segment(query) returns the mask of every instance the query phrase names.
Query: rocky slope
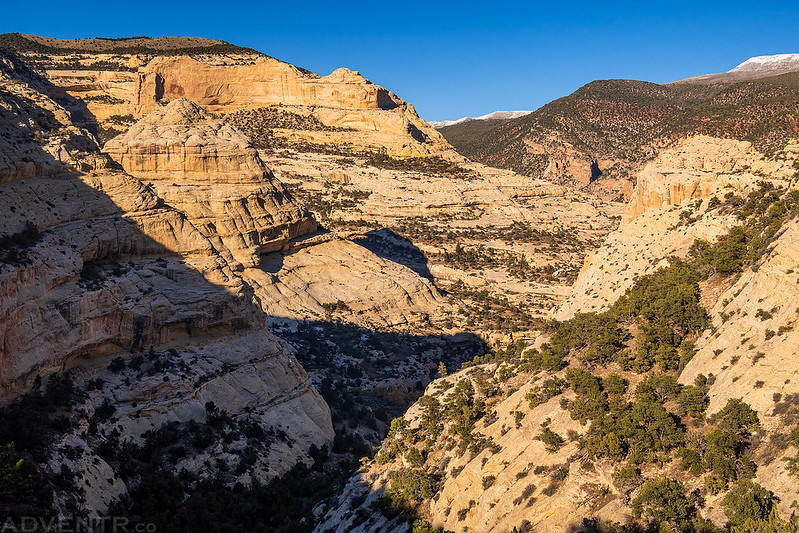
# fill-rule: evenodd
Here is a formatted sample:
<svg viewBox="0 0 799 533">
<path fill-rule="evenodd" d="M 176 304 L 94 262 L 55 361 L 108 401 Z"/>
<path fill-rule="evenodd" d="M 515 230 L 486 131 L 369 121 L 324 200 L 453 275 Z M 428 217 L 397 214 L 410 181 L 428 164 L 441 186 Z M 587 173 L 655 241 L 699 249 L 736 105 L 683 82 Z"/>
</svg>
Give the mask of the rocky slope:
<svg viewBox="0 0 799 533">
<path fill-rule="evenodd" d="M 475 361 L 475 365 L 430 383 L 423 398 L 392 424 L 392 431 L 374 460 L 352 479 L 316 531 L 404 531 L 408 520 L 421 520 L 444 530 L 592 531 L 601 523 L 633 521 L 637 501 L 647 518 L 666 517 L 669 529 L 696 530 L 704 518 L 723 526 L 731 517 L 732 500 L 724 496 L 734 483 L 713 486 L 719 468 L 709 458 L 718 442 L 710 439 L 720 427 L 729 427 L 730 399 L 742 398 L 759 419 L 751 438 L 743 432 L 745 457 L 756 465 L 753 481 L 773 492 L 783 526 L 787 532 L 796 500 L 795 480 L 785 460 L 797 451 L 786 436 L 796 424 L 797 408 L 796 311 L 790 303 L 795 296 L 796 166 L 799 149 L 795 142 L 768 159 L 747 143 L 699 136 L 660 154 L 641 174 L 623 226 L 613 233 L 580 274 L 572 294 L 557 314 L 565 323 L 537 340 L 533 349 L 512 348 Z M 596 363 L 583 345 L 565 349 L 564 371 L 551 358 L 573 334 L 600 343 L 587 329 L 603 328 L 601 321 L 588 325 L 578 321 L 572 334 L 568 319 L 578 312 L 609 309 L 628 289 L 659 274 L 672 256 L 696 257 L 688 252 L 696 239 L 704 239 L 724 250 L 732 227 L 762 227 L 757 216 L 775 217 L 784 207 L 768 208 L 775 201 L 789 207 L 791 213 L 767 241 L 754 244 L 759 250 L 737 275 L 717 269 L 697 285 L 696 303 L 708 310 L 708 328 L 692 335 L 696 353 L 671 371 L 633 371 L 615 354 L 614 362 Z M 651 406 L 640 384 L 657 378 L 674 384 L 673 393 L 660 392 L 664 407 L 683 425 L 673 434 L 687 451 L 699 443 L 698 462 L 707 466 L 692 471 L 681 452 L 653 452 L 667 430 L 662 425 L 649 453 L 664 454 L 660 460 L 628 458 L 636 442 L 616 435 L 628 431 Z M 664 476 L 678 481 L 699 498 L 679 504 L 699 512 L 690 524 L 656 509 L 644 493 Z M 626 403 L 638 414 L 615 433 L 600 429 L 596 409 L 613 413 Z M 688 415 L 677 407 L 687 401 L 675 391 L 703 390 L 708 416 Z M 614 348 L 622 353 L 641 345 L 646 319 L 639 319 L 631 328 L 631 337 Z M 667 293 L 649 289 L 644 301 L 657 307 Z M 611 374 L 625 378 L 624 387 L 612 385 Z M 713 268 L 727 269 L 722 253 Z M 603 378 L 593 384 L 587 371 Z M 643 428 L 665 423 L 651 419 Z"/>
<path fill-rule="evenodd" d="M 67 41 L 7 34 L 0 41 L 5 53 L 2 183 L 9 188 L 4 196 L 4 259 L 3 384 L 7 401 L 24 390 L 34 390 L 9 405 L 10 412 L 57 393 L 56 382 L 40 385 L 37 377 L 65 371 L 76 387 L 68 404 L 59 407 L 71 422 L 70 430 L 48 428 L 47 463 L 38 473 L 48 479 L 71 479 L 88 490 L 55 489 L 59 511 L 139 513 L 154 474 L 194 498 L 223 489 L 226 483 L 273 479 L 286 472 L 289 488 L 296 460 L 312 453 L 319 490 L 337 483 L 338 472 L 384 436 L 388 420 L 419 395 L 441 361 L 453 366 L 486 350 L 484 340 L 463 330 L 468 323 L 494 344 L 528 334 L 561 298 L 584 255 L 617 225 L 621 209 L 537 180 L 471 163 L 460 157 L 399 98 L 344 69 L 323 78 L 252 51 L 219 42 L 177 38 Z M 331 413 L 310 383 L 316 384 L 331 409 L 337 437 L 331 448 Z M 41 454 L 11 434 L 25 458 Z M 296 199 L 309 206 L 327 226 L 321 229 Z M 195 479 L 170 478 L 184 467 Z M 136 457 L 131 470 L 119 459 L 126 454 Z M 318 496 L 294 499 L 307 507 Z M 279 512 L 297 510 L 288 502 Z M 453 290 L 444 295 L 434 284 Z"/>
<path fill-rule="evenodd" d="M 382 160 L 334 155 L 300 154 L 285 155 L 262 152 L 263 156 L 295 195 L 304 201 L 325 226 L 360 243 L 377 254 L 408 266 L 477 308 L 487 303 L 495 313 L 481 320 L 477 310 L 470 314 L 479 321 L 468 328 L 491 337 L 496 330 L 507 333 L 526 330 L 558 304 L 586 254 L 618 223 L 623 207 L 604 203 L 584 195 L 571 193 L 559 186 L 480 166 L 445 166 L 440 169 L 424 163 L 406 164 L 401 160 Z M 510 305 L 489 302 L 478 303 L 474 294 L 483 292 L 492 299 L 505 299 Z M 455 315 L 447 319 L 458 328 L 465 317 Z M 501 314 L 506 323 L 494 321 Z"/>
<path fill-rule="evenodd" d="M 63 464 L 78 477 L 79 489 L 58 494 L 57 503 L 63 511 L 106 512 L 109 504 L 135 486 L 135 479 L 122 481 L 114 474 L 117 464 L 97 447 L 113 433 L 114 442 L 142 442 L 147 431 L 158 431 L 170 423 L 206 422 L 208 401 L 233 420 L 246 421 L 282 436 L 270 445 L 265 440 L 258 461 L 249 468 L 250 476 L 267 479 L 287 471 L 312 443 L 319 446 L 333 438 L 329 409 L 291 354 L 291 349 L 263 327 L 265 317 L 233 258 L 237 251 L 160 196 L 152 187 L 117 169 L 99 150 L 92 137 L 73 123 L 64 108 L 37 90 L 31 73 L 12 60 L 3 59 L 0 114 L 6 160 L 2 172 L 2 222 L 3 248 L 0 267 L 1 321 L 0 385 L 5 403 L 51 374 L 68 371 L 81 392 L 68 430 L 57 437 L 76 451 L 65 458 L 55 445 L 47 470 Z M 261 180 L 261 188 L 229 201 L 240 205 L 245 199 L 272 210 L 239 216 L 238 222 L 251 228 L 248 245 L 256 250 L 273 248 L 277 235 L 287 241 L 284 226 L 313 230 L 312 220 L 264 176 L 242 173 L 242 179 Z M 238 442 L 219 450 L 197 448 L 178 465 L 200 473 L 216 459 L 235 463 L 245 444 Z M 114 415 L 93 418 L 106 404 Z M 207 166 L 224 165 L 224 159 L 209 158 Z"/>
<path fill-rule="evenodd" d="M 744 76 L 705 81 L 693 78 L 663 85 L 630 80 L 603 80 L 592 82 L 569 95 L 548 104 L 531 114 L 487 128 L 466 123 L 441 129 L 442 134 L 464 155 L 486 164 L 533 176 L 539 176 L 580 189 L 585 189 L 606 198 L 630 197 L 637 173 L 662 149 L 687 136 L 703 134 L 749 141 L 760 151 L 771 153 L 782 148 L 789 139 L 799 135 L 796 126 L 797 102 L 797 72 L 753 79 Z"/>
<path fill-rule="evenodd" d="M 57 40 L 10 34 L 0 40 L 53 84 L 50 88 L 88 128 L 97 127 L 101 140 L 128 129 L 142 114 L 183 96 L 208 111 L 223 115 L 226 121 L 251 137 L 262 158 L 323 223 L 384 256 L 386 240 L 374 239 L 370 231 L 385 227 L 410 241 L 410 255 L 423 253 L 438 263 L 413 268 L 448 290 L 454 286 L 473 307 L 484 305 L 471 296 L 488 290 L 491 309 L 506 322 L 479 329 L 528 329 L 559 302 L 586 254 L 616 225 L 621 206 L 604 204 L 580 195 L 563 195 L 560 187 L 470 163 L 463 159 L 399 97 L 343 68 L 324 78 L 255 52 L 223 43 L 177 39 Z M 215 135 L 224 128 L 216 122 L 206 134 L 188 139 L 188 124 L 154 126 L 146 121 L 108 144 L 106 151 L 137 177 L 149 181 L 170 204 L 182 205 L 204 187 L 168 185 L 164 178 L 179 170 L 163 167 L 173 144 L 186 142 L 195 151 L 187 173 L 202 172 L 204 135 Z M 211 238 L 225 240 L 248 271 L 252 284 L 271 294 L 260 295 L 267 307 L 288 316 L 324 316 L 322 305 L 341 300 L 350 307 L 360 296 L 347 294 L 330 282 L 324 294 L 307 298 L 290 287 L 304 283 L 302 276 L 285 287 L 254 269 L 249 244 L 237 242 L 236 226 L 202 230 Z M 201 227 L 222 211 L 236 210 L 217 194 L 204 209 L 209 220 L 192 220 Z M 150 159 L 147 146 L 159 135 L 164 153 Z M 407 322 L 410 312 L 394 311 L 383 318 L 398 324 Z M 444 218 L 451 221 L 445 243 L 438 221 Z M 363 251 L 337 250 L 339 257 L 355 257 Z M 428 305 L 414 313 L 445 315 Z M 332 239 L 328 247 L 346 247 L 342 240 Z M 457 316 L 443 319 L 446 324 L 461 324 Z M 531 314 L 519 312 L 523 304 L 535 309 Z M 310 251 L 305 251 L 291 256 L 302 260 Z M 206 201 L 207 192 L 190 202 Z M 163 113 L 155 113 L 152 120 L 161 122 Z M 231 161 L 233 168 L 251 163 Z M 292 237 L 296 231 L 287 226 L 285 234 Z M 276 235 L 275 248 L 281 247 L 281 237 Z M 513 224 L 532 225 L 532 231 Z M 144 161 L 160 169 L 142 167 Z M 230 139 L 233 149 L 241 142 Z"/>
<path fill-rule="evenodd" d="M 382 436 L 376 409 L 400 410 L 439 361 L 475 356 L 484 344 L 472 335 L 441 336 L 430 319 L 453 309 L 432 283 L 408 268 L 326 230 L 317 232 L 317 225 L 265 165 L 245 135 L 184 97 L 164 102 L 98 151 L 98 144 L 86 128 L 85 102 L 59 91 L 24 62 L 11 55 L 3 59 L 3 213 L 3 367 L 4 403 L 31 389 L 8 408 L 12 411 L 53 388 L 39 384 L 42 377 L 65 371 L 76 389 L 65 409 L 71 426 L 46 436 L 47 466 L 36 456 L 40 477 L 66 476 L 88 490 L 55 490 L 59 512 L 104 512 L 121 504 L 134 511 L 151 473 L 135 460 L 134 474 L 120 462 L 121 454 L 153 454 L 165 479 L 181 470 L 224 483 L 274 479 L 308 456 L 309 446 L 329 450 L 333 434 L 329 409 L 314 387 L 334 381 L 337 392 L 325 397 L 336 410 L 338 436 L 357 445 Z M 404 107 L 384 121 L 378 108 L 370 121 L 401 129 L 375 134 L 417 144 L 409 130 Z M 185 52 L 185 45 L 217 48 L 217 44 L 166 42 L 169 53 Z M 159 42 L 135 43 L 138 53 L 164 54 Z M 262 327 L 264 323 L 302 350 L 290 347 Z M 352 402 L 352 391 L 363 395 L 351 420 Z M 32 454 L 33 443 L 18 442 L 22 454 Z M 355 79 L 341 71 L 334 76 L 346 84 Z M 315 366 L 310 378 L 299 361 Z M 352 91 L 373 91 L 366 82 Z M 88 66 L 107 60 L 92 55 Z M 323 96 L 334 85 L 321 83 Z M 110 101 L 122 113 L 126 104 Z M 212 53 L 206 61 L 225 61 Z M 72 55 L 72 44 L 59 43 Z M 200 490 L 194 481 L 185 490 Z"/>
<path fill-rule="evenodd" d="M 602 248 L 588 259 L 571 291 L 571 295 L 555 314 L 556 319 L 569 319 L 579 312 L 598 311 L 606 308 L 615 301 L 641 276 L 662 267 L 672 255 L 684 257 L 696 238 L 714 241 L 739 223 L 736 213 L 721 214 L 710 206 L 710 197 L 724 199 L 726 195 L 746 196 L 764 179 L 772 179 L 779 183 L 792 178 L 796 170 L 793 166 L 798 145 L 791 144 L 775 158 L 767 158 L 755 150 L 750 143 L 696 136 L 683 141 L 674 148 L 665 150 L 638 175 L 638 183 L 622 220 L 622 227 L 609 235 Z"/>
<path fill-rule="evenodd" d="M 261 161 L 248 138 L 187 99 L 179 99 L 145 117 L 124 134 L 107 143 L 103 149 L 129 173 L 148 183 L 166 203 L 186 213 L 205 236 L 232 251 L 234 258 L 244 266 L 257 266 L 261 254 L 286 248 L 290 239 L 316 231 L 316 222 L 294 202 Z"/>
</svg>

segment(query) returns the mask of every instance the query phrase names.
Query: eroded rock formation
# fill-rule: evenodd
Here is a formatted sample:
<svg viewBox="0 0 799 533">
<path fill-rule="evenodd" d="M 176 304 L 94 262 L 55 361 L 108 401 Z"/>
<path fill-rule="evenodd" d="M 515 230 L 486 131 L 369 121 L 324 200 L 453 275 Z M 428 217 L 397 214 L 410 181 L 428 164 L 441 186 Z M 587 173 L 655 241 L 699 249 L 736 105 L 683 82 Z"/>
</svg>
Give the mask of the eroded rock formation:
<svg viewBox="0 0 799 533">
<path fill-rule="evenodd" d="M 113 384 L 81 398 L 84 418 L 103 405 L 113 406 L 115 439 L 140 441 L 145 431 L 154 431 L 171 422 L 206 421 L 209 402 L 235 419 L 246 417 L 283 436 L 260 455 L 250 475 L 264 480 L 286 471 L 315 444 L 320 446 L 333 438 L 329 410 L 286 345 L 264 328 L 265 316 L 254 300 L 252 290 L 237 273 L 241 268 L 224 238 L 193 222 L 181 206 L 171 205 L 156 189 L 115 168 L 86 131 L 74 125 L 63 108 L 29 83 L 11 60 L 3 65 L 0 95 L 0 125 L 6 145 L 0 200 L 0 232 L 4 237 L 0 268 L 0 386 L 4 404 L 35 382 L 35 378 L 69 370 L 83 382 Z M 247 190 L 245 199 L 229 190 L 219 209 L 252 201 L 264 211 L 219 222 L 221 226 L 244 222 L 249 256 L 287 241 L 295 233 L 315 229 L 312 220 L 275 185 L 251 149 L 236 155 L 233 141 L 226 156 L 206 158 L 206 170 L 222 168 L 232 182 L 251 182 L 258 192 Z M 76 421 L 76 429 L 62 436 L 63 442 L 81 451 L 81 460 L 53 455 L 54 468 L 66 460 L 92 488 L 81 505 L 88 513 L 104 512 L 111 500 L 125 493 L 126 485 L 108 473 L 107 456 L 97 456 L 97 431 L 106 436 L 107 426 L 85 432 L 86 419 Z M 183 467 L 199 472 L 207 467 L 203 454 L 209 451 L 185 459 Z M 166 372 L 152 372 L 153 363 Z M 196 203 L 214 203 L 208 197 Z M 121 364 L 108 365 L 118 357 Z"/>
</svg>

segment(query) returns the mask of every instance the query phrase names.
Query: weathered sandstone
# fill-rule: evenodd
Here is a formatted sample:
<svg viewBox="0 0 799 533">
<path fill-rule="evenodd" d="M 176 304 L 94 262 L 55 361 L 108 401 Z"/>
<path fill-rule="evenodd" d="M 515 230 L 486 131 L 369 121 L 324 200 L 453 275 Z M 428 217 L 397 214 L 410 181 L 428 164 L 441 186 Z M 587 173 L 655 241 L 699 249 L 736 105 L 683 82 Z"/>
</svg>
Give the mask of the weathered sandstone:
<svg viewBox="0 0 799 533">
<path fill-rule="evenodd" d="M 254 301 L 252 290 L 236 272 L 242 270 L 221 238 L 208 232 L 138 179 L 115 168 L 86 131 L 73 125 L 64 109 L 6 63 L 0 100 L 0 130 L 7 148 L 0 184 L 0 235 L 13 237 L 33 226 L 37 232 L 13 255 L 4 255 L 0 268 L 0 391 L 4 404 L 31 385 L 35 378 L 69 370 L 78 383 L 94 379 L 113 384 L 83 399 L 86 416 L 105 402 L 111 402 L 118 418 L 112 423 L 122 439 L 134 439 L 171 421 L 206 420 L 205 402 L 212 402 L 234 417 L 255 416 L 264 428 L 278 428 L 286 438 L 262 456 L 252 475 L 264 480 L 287 471 L 314 444 L 320 446 L 334 437 L 329 410 L 286 345 L 264 328 L 265 315 Z M 217 165 L 234 182 L 249 181 L 258 192 L 250 200 L 265 211 L 245 219 L 252 229 L 244 240 L 257 258 L 260 247 L 280 246 L 292 236 L 282 228 L 291 223 L 312 231 L 313 223 L 271 180 L 252 150 L 238 154 L 230 147 L 228 161 L 243 162 L 239 179 L 231 166 Z M 86 451 L 81 459 L 52 456 L 54 471 L 65 460 L 95 488 L 82 504 L 87 513 L 105 512 L 110 501 L 128 490 L 85 440 L 85 420 L 63 436 L 63 443 Z M 148 349 L 173 371 L 145 377 L 133 369 L 121 373 L 108 370 L 111 359 L 130 360 Z M 188 457 L 182 466 L 200 473 L 206 466 L 206 458 Z M 231 190 L 221 204 L 247 205 Z M 266 205 L 275 210 L 267 216 Z"/>
</svg>

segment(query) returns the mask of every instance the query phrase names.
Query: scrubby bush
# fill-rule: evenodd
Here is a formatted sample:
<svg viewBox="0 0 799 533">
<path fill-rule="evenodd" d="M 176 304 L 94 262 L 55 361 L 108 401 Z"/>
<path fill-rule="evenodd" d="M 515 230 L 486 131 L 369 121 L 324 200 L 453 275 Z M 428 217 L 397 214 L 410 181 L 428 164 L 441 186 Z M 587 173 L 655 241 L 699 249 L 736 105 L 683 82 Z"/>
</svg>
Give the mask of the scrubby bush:
<svg viewBox="0 0 799 533">
<path fill-rule="evenodd" d="M 418 502 L 422 500 L 431 498 L 435 492 L 435 486 L 431 478 L 421 470 L 405 470 L 394 472 L 390 475 L 388 488 L 386 490 L 386 495 L 396 502 L 400 502 L 403 504 L 410 504 Z"/>
<path fill-rule="evenodd" d="M 548 452 L 553 453 L 562 447 L 565 442 L 563 438 L 548 427 L 545 427 L 540 437 L 546 448 Z"/>
<path fill-rule="evenodd" d="M 688 495 L 684 485 L 679 481 L 662 477 L 660 478 L 646 481 L 638 496 L 632 502 L 631 507 L 636 514 L 651 517 L 655 522 L 668 524 L 670 528 L 680 531 L 693 531 L 692 520 L 696 513 L 696 504 L 695 499 Z"/>
<path fill-rule="evenodd" d="M 681 388 L 677 396 L 677 400 L 684 412 L 693 417 L 701 417 L 709 405 L 709 396 L 700 388 L 696 386 L 688 385 Z"/>
<path fill-rule="evenodd" d="M 413 466 L 420 467 L 424 465 L 425 460 L 423 455 L 418 448 L 414 447 L 410 447 L 405 457 L 408 462 Z"/>
<path fill-rule="evenodd" d="M 723 510 L 728 519 L 727 528 L 732 531 L 782 532 L 795 531 L 795 528 L 777 516 L 776 509 L 777 499 L 772 492 L 757 484 L 747 480 L 738 484 L 726 494 L 723 500 Z"/>
</svg>

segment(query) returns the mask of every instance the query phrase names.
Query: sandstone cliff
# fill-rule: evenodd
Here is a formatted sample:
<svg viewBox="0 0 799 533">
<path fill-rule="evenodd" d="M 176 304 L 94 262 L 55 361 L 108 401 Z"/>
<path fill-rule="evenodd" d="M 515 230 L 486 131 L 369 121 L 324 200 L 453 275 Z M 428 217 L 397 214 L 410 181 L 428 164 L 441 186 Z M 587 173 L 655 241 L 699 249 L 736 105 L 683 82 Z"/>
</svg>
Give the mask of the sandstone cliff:
<svg viewBox="0 0 799 533">
<path fill-rule="evenodd" d="M 54 85 L 47 89 L 48 94 L 57 97 L 69 96 L 68 109 L 105 140 L 129 127 L 132 121 L 175 99 L 186 98 L 215 114 L 271 107 L 297 110 L 310 114 L 329 126 L 361 132 L 344 138 L 335 135 L 333 139 L 313 135 L 305 139 L 315 143 L 352 144 L 359 148 L 388 149 L 391 153 L 405 155 L 427 155 L 451 150 L 440 134 L 420 119 L 413 108 L 392 92 L 369 81 L 357 72 L 342 67 L 326 76 L 320 76 L 252 50 L 217 41 L 187 38 L 140 38 L 116 40 L 88 39 L 63 40 L 13 34 L 6 37 L 15 53 L 45 76 Z"/>
<path fill-rule="evenodd" d="M 107 456 L 98 456 L 97 447 L 113 428 L 115 439 L 140 441 L 146 431 L 154 431 L 171 422 L 206 421 L 208 401 L 235 419 L 249 417 L 265 428 L 281 429 L 283 440 L 262 453 L 250 475 L 265 480 L 288 470 L 311 444 L 321 445 L 333 437 L 329 410 L 291 354 L 291 349 L 263 328 L 264 315 L 254 301 L 252 290 L 236 272 L 242 269 L 225 243 L 137 178 L 120 171 L 98 149 L 89 133 L 73 124 L 64 109 L 25 80 L 25 70 L 11 61 L 4 63 L 0 96 L 0 128 L 6 133 L 2 184 L 0 232 L 4 237 L 0 268 L 0 381 L 4 404 L 34 383 L 36 377 L 69 370 L 80 388 L 88 381 L 113 384 L 81 398 L 76 429 L 62 436 L 63 442 L 81 451 L 81 461 L 53 453 L 53 469 L 65 460 L 90 485 L 77 507 L 90 513 L 105 512 L 110 502 L 131 488 L 111 475 Z M 262 166 L 254 173 L 241 168 L 242 179 L 258 185 L 258 194 L 246 190 L 246 199 L 231 193 L 218 205 L 243 205 L 248 200 L 270 207 L 272 216 L 247 216 L 249 255 L 290 237 L 287 226 L 313 230 L 313 222 L 270 181 Z M 206 157 L 207 167 L 234 173 L 229 161 L 259 161 L 242 146 L 243 154 L 223 153 Z M 113 406 L 114 419 L 86 433 L 87 417 L 106 404 Z M 149 348 L 151 362 L 173 371 L 156 375 L 140 362 L 124 368 Z M 206 466 L 202 458 L 209 451 L 199 451 L 182 466 L 199 473 Z M 108 363 L 121 356 L 121 370 Z"/>
<path fill-rule="evenodd" d="M 674 148 L 663 152 L 639 174 L 639 180 L 618 230 L 610 234 L 603 247 L 587 260 L 571 291 L 572 295 L 554 315 L 559 319 L 571 318 L 575 313 L 605 309 L 629 288 L 637 278 L 664 265 L 670 255 L 684 256 L 696 238 L 714 241 L 740 221 L 734 213 L 720 215 L 710 207 L 710 198 L 714 196 L 720 201 L 728 195 L 744 196 L 756 188 L 759 181 L 768 180 L 785 185 L 794 173 L 793 163 L 797 152 L 796 144 L 788 145 L 784 158 L 767 158 L 753 149 L 749 143 L 699 136 L 687 139 Z"/>
<path fill-rule="evenodd" d="M 180 210 L 203 235 L 232 253 L 242 277 L 255 291 L 255 296 L 268 316 L 295 319 L 326 316 L 322 304 L 341 301 L 356 310 L 356 322 L 375 326 L 411 323 L 411 313 L 440 311 L 446 305 L 433 286 L 408 269 L 381 259 L 364 248 L 329 233 L 305 238 L 317 230 L 316 222 L 299 205 L 266 167 L 247 137 L 222 120 L 215 118 L 196 104 L 180 98 L 142 118 L 126 133 L 106 143 L 103 149 L 127 171 L 152 187 L 167 204 Z"/>
<path fill-rule="evenodd" d="M 178 99 L 141 120 L 125 134 L 107 143 L 103 149 L 129 173 L 150 184 L 167 204 L 187 214 L 195 226 L 208 238 L 223 244 L 219 247 L 231 250 L 236 260 L 246 266 L 257 266 L 260 254 L 286 247 L 289 240 L 316 230 L 316 223 L 287 194 L 282 186 L 267 169 L 246 137 L 188 100 Z"/>
</svg>

